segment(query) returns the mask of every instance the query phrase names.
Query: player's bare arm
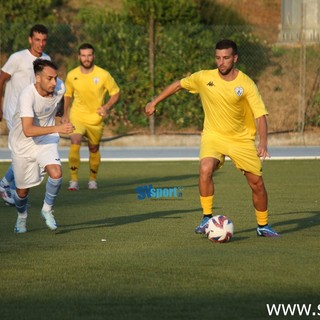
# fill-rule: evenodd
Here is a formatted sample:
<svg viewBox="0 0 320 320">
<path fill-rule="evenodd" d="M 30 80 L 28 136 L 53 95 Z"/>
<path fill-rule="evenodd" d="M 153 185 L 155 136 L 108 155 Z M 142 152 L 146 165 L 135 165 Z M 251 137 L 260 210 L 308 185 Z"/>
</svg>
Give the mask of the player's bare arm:
<svg viewBox="0 0 320 320">
<path fill-rule="evenodd" d="M 180 80 L 174 82 L 168 86 L 155 98 L 145 106 L 145 112 L 147 116 L 151 116 L 155 111 L 156 113 L 156 105 L 160 102 L 164 100 L 168 97 L 176 93 L 180 90 L 182 89 L 182 87 L 180 81 Z"/>
<path fill-rule="evenodd" d="M 259 143 L 257 149 L 257 153 L 259 157 L 263 160 L 267 157 L 270 157 L 270 154 L 268 152 L 268 140 L 267 142 L 268 136 L 268 128 L 267 119 L 265 115 L 256 119 L 257 121 L 257 126 L 259 137 Z"/>
<path fill-rule="evenodd" d="M 65 134 L 70 134 L 73 132 L 74 128 L 73 124 L 69 122 L 65 123 L 62 123 L 58 125 L 52 126 L 43 127 L 39 126 L 35 126 L 33 123 L 33 118 L 31 117 L 23 117 L 21 118 L 22 124 L 22 128 L 24 133 L 26 137 L 32 137 L 50 134 L 54 133 Z"/>
<path fill-rule="evenodd" d="M 4 88 L 6 83 L 11 77 L 11 75 L 5 72 L 1 71 L 0 74 L 0 121 L 2 120 L 3 114 L 3 98 Z"/>
<path fill-rule="evenodd" d="M 61 123 L 68 123 L 70 122 L 69 117 L 69 108 L 71 104 L 71 98 L 66 96 L 64 96 L 64 109 L 63 116 L 61 118 Z"/>
<path fill-rule="evenodd" d="M 112 95 L 105 105 L 102 106 L 97 109 L 97 113 L 102 117 L 105 118 L 107 115 L 109 111 L 115 103 L 119 100 L 120 96 L 120 92 L 119 92 L 116 94 Z"/>
</svg>

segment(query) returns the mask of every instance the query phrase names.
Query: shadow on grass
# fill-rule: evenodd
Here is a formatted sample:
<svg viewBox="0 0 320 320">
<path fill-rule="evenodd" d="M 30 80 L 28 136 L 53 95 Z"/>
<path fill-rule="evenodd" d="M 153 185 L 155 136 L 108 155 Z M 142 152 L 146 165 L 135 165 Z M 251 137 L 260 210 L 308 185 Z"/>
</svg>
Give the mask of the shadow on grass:
<svg viewBox="0 0 320 320">
<path fill-rule="evenodd" d="M 295 212 L 291 212 L 279 214 L 281 215 L 302 214 L 310 214 L 311 216 L 292 219 L 286 221 L 275 223 L 274 226 L 281 227 L 285 227 L 283 231 L 280 233 L 284 234 L 291 233 L 303 230 L 304 229 L 308 229 L 316 226 L 320 226 L 320 211 L 299 211 Z"/>
<path fill-rule="evenodd" d="M 57 203 L 61 202 L 79 205 L 88 204 L 88 201 L 96 203 L 102 202 L 105 203 L 106 199 L 109 199 L 114 196 L 118 196 L 125 197 L 123 196 L 133 195 L 137 196 L 136 188 L 138 187 L 151 185 L 155 188 L 160 188 L 181 187 L 185 189 L 193 188 L 198 186 L 198 175 L 194 175 L 189 175 L 157 177 L 128 180 L 128 178 L 113 178 L 101 184 L 98 181 L 99 187 L 97 190 L 87 190 L 87 182 L 82 180 L 79 181 L 80 189 L 79 191 L 66 191 L 68 187 L 66 184 L 62 184 L 62 189 L 58 196 Z M 195 183 L 189 180 L 196 179 Z M 186 181 L 186 184 L 181 182 Z"/>
<path fill-rule="evenodd" d="M 193 178 L 197 180 L 198 182 L 199 175 L 197 174 L 192 174 L 190 175 L 169 176 L 159 177 L 150 177 L 139 179 L 131 180 L 133 181 L 127 181 L 129 180 L 125 178 L 124 177 L 122 182 L 118 182 L 122 180 L 118 180 L 120 179 L 108 181 L 106 187 L 110 187 L 110 183 L 113 187 L 118 187 L 132 185 L 136 186 L 148 184 L 153 183 L 169 182 L 172 181 L 176 183 L 176 182 L 185 180 Z"/>
<path fill-rule="evenodd" d="M 170 217 L 173 215 L 190 213 L 199 211 L 199 209 L 194 209 L 190 210 L 179 210 L 161 211 L 149 213 L 133 215 L 107 218 L 96 220 L 75 224 L 64 225 L 60 225 L 60 229 L 55 234 L 63 234 L 79 230 L 95 228 L 113 227 L 132 223 L 136 223 L 144 221 L 151 219 L 158 219 L 162 218 L 169 219 L 180 219 L 180 217 Z"/>
</svg>

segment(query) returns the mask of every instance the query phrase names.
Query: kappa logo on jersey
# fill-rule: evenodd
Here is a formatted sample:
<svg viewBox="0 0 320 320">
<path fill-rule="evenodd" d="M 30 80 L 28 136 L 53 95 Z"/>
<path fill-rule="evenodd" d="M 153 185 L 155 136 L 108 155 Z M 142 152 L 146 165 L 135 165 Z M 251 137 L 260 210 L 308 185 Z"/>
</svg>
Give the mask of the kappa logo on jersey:
<svg viewBox="0 0 320 320">
<path fill-rule="evenodd" d="M 244 89 L 241 87 L 236 87 L 235 90 L 236 95 L 240 97 L 241 96 L 243 95 Z"/>
<path fill-rule="evenodd" d="M 207 86 L 215 86 L 213 82 L 214 81 L 209 81 L 207 84 Z"/>
<path fill-rule="evenodd" d="M 93 80 L 94 83 L 97 84 L 99 83 L 99 78 L 95 77 Z"/>
</svg>

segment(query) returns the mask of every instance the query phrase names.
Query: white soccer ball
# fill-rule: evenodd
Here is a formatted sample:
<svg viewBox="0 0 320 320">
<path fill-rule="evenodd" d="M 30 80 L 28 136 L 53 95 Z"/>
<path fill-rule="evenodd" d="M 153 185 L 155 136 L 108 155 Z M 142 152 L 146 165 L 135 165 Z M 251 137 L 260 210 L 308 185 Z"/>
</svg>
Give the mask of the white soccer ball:
<svg viewBox="0 0 320 320">
<path fill-rule="evenodd" d="M 205 230 L 207 236 L 210 241 L 220 243 L 227 242 L 232 238 L 234 229 L 233 222 L 227 217 L 223 215 L 216 215 L 209 219 L 208 225 Z"/>
</svg>

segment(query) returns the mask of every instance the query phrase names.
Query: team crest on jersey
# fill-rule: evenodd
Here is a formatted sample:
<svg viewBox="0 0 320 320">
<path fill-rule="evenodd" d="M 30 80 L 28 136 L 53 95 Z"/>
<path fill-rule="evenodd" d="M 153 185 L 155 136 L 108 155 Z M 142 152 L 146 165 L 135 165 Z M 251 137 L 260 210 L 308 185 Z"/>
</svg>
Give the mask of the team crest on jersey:
<svg viewBox="0 0 320 320">
<path fill-rule="evenodd" d="M 241 96 L 243 95 L 244 89 L 241 87 L 236 87 L 235 90 L 236 95 L 240 97 Z"/>
<path fill-rule="evenodd" d="M 93 80 L 95 84 L 98 84 L 99 82 L 99 78 L 95 77 Z"/>
</svg>

